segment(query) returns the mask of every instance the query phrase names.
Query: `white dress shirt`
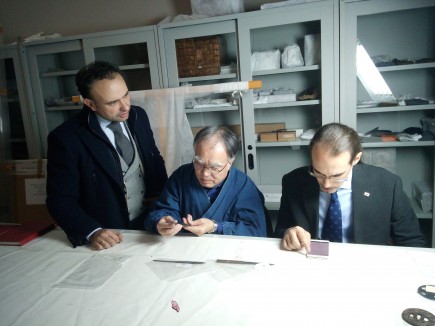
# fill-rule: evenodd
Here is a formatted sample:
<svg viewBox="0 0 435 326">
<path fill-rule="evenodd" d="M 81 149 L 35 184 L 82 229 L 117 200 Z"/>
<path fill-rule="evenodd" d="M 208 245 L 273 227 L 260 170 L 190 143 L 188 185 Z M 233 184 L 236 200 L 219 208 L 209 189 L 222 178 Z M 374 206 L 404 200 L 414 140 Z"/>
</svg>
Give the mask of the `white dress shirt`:
<svg viewBox="0 0 435 326">
<path fill-rule="evenodd" d="M 116 148 L 115 143 L 115 138 L 114 134 L 112 130 L 108 128 L 108 126 L 112 121 L 107 120 L 96 114 L 97 120 L 99 122 L 100 126 L 103 131 L 107 136 L 114 147 Z M 121 123 L 121 125 L 123 132 L 127 137 L 130 141 L 130 138 L 125 126 L 125 123 Z"/>
</svg>

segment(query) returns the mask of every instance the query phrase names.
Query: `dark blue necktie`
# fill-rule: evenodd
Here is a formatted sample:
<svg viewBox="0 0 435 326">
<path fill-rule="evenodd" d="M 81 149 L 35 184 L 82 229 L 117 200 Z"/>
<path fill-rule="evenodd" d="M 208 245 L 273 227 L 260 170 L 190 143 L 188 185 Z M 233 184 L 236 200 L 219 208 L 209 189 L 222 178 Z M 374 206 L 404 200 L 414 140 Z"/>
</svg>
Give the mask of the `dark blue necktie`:
<svg viewBox="0 0 435 326">
<path fill-rule="evenodd" d="M 108 125 L 108 128 L 112 130 L 114 134 L 115 138 L 115 142 L 117 151 L 127 164 L 128 165 L 130 165 L 132 161 L 134 154 L 133 148 L 131 143 L 127 136 L 123 133 L 122 128 L 119 122 L 113 122 Z"/>
<path fill-rule="evenodd" d="M 326 215 L 321 235 L 323 240 L 328 240 L 332 242 L 342 242 L 342 216 L 341 212 L 340 203 L 336 192 L 331 194 L 331 198 L 329 206 Z"/>
</svg>

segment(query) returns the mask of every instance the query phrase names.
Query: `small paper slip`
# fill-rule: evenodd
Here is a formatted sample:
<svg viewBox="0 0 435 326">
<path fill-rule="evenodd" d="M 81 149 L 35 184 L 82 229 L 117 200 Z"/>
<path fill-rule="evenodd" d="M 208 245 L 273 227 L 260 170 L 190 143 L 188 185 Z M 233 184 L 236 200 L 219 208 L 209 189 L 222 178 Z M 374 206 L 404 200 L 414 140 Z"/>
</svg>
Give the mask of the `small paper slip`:
<svg viewBox="0 0 435 326">
<path fill-rule="evenodd" d="M 44 205 L 46 200 L 46 179 L 44 178 L 32 178 L 30 179 L 25 179 L 25 187 L 26 201 L 26 205 Z"/>
</svg>

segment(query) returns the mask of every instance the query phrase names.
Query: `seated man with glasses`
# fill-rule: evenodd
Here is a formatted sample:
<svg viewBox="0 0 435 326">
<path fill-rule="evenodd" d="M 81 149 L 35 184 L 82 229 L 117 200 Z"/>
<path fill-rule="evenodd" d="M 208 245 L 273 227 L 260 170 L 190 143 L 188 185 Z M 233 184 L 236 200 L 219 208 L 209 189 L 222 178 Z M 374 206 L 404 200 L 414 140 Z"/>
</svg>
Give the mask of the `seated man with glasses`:
<svg viewBox="0 0 435 326">
<path fill-rule="evenodd" d="M 310 252 L 310 238 L 341 242 L 382 245 L 394 244 L 392 245 L 423 247 L 425 243 L 417 218 L 403 189 L 401 179 L 383 168 L 361 163 L 362 149 L 358 135 L 353 129 L 338 123 L 323 125 L 315 134 L 310 143 L 311 157 L 311 166 L 296 169 L 284 176 L 282 180 L 282 197 L 274 237 L 283 238 L 283 247 L 288 250 L 297 250 L 304 248 Z"/>
<path fill-rule="evenodd" d="M 230 235 L 257 236 L 266 236 L 268 227 L 265 214 L 264 197 L 251 179 L 244 173 L 232 166 L 239 147 L 239 140 L 235 134 L 226 128 L 213 126 L 204 128 L 198 132 L 194 139 L 194 155 L 192 163 L 186 164 L 177 169 L 170 177 L 153 211 L 149 214 L 145 225 L 147 230 L 163 235 L 170 236 L 179 233 L 182 229 L 200 236 L 206 233 L 212 233 Z"/>
</svg>

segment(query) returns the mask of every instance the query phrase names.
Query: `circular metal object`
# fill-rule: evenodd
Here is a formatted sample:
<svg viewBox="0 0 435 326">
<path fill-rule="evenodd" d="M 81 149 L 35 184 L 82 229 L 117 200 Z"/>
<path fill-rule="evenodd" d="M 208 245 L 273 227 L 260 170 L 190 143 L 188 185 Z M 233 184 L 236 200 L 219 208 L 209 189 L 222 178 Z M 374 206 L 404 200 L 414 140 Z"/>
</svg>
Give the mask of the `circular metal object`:
<svg viewBox="0 0 435 326">
<path fill-rule="evenodd" d="M 409 324 L 413 326 L 435 326 L 435 316 L 431 313 L 428 311 L 422 309 L 416 308 L 407 308 L 409 309 L 405 309 L 402 313 L 402 319 Z"/>
</svg>

